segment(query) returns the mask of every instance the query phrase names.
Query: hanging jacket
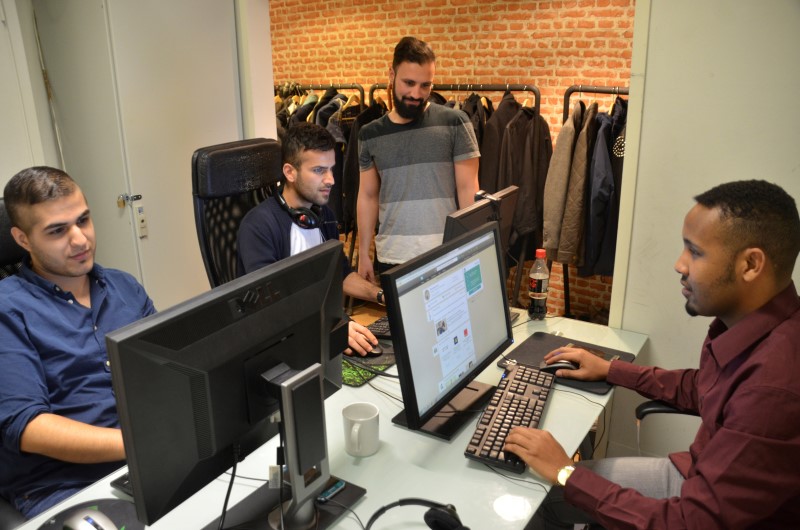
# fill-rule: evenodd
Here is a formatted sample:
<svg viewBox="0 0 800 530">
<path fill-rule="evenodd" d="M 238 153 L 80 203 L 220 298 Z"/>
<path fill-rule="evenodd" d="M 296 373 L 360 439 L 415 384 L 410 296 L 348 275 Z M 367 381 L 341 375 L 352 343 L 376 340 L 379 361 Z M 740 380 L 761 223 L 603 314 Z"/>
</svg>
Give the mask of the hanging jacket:
<svg viewBox="0 0 800 530">
<path fill-rule="evenodd" d="M 481 154 L 479 172 L 479 188 L 491 193 L 499 191 L 498 182 L 500 163 L 500 151 L 506 126 L 514 117 L 521 107 L 512 94 L 507 91 L 499 103 L 498 107 L 487 121 L 483 133 L 483 137 L 479 144 Z"/>
<path fill-rule="evenodd" d="M 583 122 L 583 126 L 577 140 L 572 160 L 559 244 L 556 259 L 559 263 L 567 263 L 580 266 L 583 262 L 583 240 L 586 192 L 589 164 L 596 137 L 597 127 L 595 120 L 598 110 L 597 102 L 593 102 L 587 109 Z"/>
<path fill-rule="evenodd" d="M 498 189 L 503 189 L 513 184 L 519 186 L 519 191 L 510 241 L 512 246 L 521 238 L 533 232 L 536 236 L 536 244 L 529 247 L 534 250 L 541 240 L 542 214 L 545 181 L 552 152 L 550 132 L 546 121 L 532 108 L 522 106 L 513 119 L 508 123 L 501 147 L 501 154 L 498 183 Z"/>
<path fill-rule="evenodd" d="M 583 102 L 579 100 L 574 106 L 572 112 L 563 125 L 558 137 L 549 167 L 545 185 L 543 215 L 543 246 L 546 250 L 548 260 L 555 260 L 557 256 L 561 234 L 561 229 L 566 201 L 571 165 L 578 132 L 582 129 L 585 106 Z"/>
</svg>

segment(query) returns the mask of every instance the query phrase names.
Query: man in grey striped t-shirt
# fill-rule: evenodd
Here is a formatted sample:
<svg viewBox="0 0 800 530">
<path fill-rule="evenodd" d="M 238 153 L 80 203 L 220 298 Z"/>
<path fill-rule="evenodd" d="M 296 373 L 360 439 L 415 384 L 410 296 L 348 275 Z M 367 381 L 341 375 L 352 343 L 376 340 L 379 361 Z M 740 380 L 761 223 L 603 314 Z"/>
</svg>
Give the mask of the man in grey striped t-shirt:
<svg viewBox="0 0 800 530">
<path fill-rule="evenodd" d="M 471 204 L 478 189 L 479 148 L 472 126 L 463 112 L 427 102 L 433 87 L 435 56 L 428 44 L 413 37 L 404 37 L 395 48 L 392 67 L 389 72 L 389 83 L 392 88 L 393 111 L 364 126 L 359 132 L 360 185 L 357 203 L 357 212 L 360 254 L 366 258 L 378 220 L 380 230 L 375 238 L 377 274 L 441 244 L 446 215 Z M 376 281 L 376 272 L 370 260 L 361 258 L 358 273 L 371 281 Z"/>
</svg>

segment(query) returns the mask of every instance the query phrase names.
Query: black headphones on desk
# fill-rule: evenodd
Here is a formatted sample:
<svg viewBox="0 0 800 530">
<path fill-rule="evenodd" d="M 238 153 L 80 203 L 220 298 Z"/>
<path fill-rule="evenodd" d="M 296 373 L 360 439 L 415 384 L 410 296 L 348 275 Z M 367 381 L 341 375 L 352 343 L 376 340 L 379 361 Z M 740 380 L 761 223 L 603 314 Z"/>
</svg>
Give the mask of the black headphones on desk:
<svg viewBox="0 0 800 530">
<path fill-rule="evenodd" d="M 404 498 L 389 504 L 377 510 L 369 520 L 366 526 L 366 530 L 369 530 L 376 520 L 388 510 L 397 506 L 416 505 L 424 506 L 429 508 L 424 515 L 424 520 L 428 527 L 433 530 L 469 530 L 468 527 L 463 526 L 459 518 L 453 505 L 447 505 L 423 499 L 415 498 Z"/>
<path fill-rule="evenodd" d="M 321 207 L 317 205 L 313 205 L 309 208 L 302 207 L 298 208 L 294 208 L 288 205 L 282 194 L 283 187 L 283 183 L 279 183 L 274 188 L 274 194 L 279 204 L 289 215 L 295 224 L 302 228 L 307 229 L 321 228 L 322 224 L 322 211 Z"/>
</svg>

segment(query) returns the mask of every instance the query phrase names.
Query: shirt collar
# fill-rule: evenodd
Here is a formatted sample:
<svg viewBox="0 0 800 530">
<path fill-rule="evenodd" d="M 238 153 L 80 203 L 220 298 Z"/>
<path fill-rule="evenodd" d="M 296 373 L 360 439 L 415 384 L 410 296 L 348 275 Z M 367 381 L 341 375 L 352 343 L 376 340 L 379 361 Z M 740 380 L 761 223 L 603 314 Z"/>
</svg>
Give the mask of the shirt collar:
<svg viewBox="0 0 800 530">
<path fill-rule="evenodd" d="M 23 259 L 19 274 L 24 279 L 32 284 L 37 286 L 46 292 L 65 298 L 69 297 L 71 293 L 65 292 L 54 283 L 48 280 L 34 272 L 31 267 L 31 259 L 29 255 Z M 103 267 L 96 263 L 88 274 L 92 283 L 96 283 L 103 287 L 106 285 L 105 272 Z"/>
<path fill-rule="evenodd" d="M 792 281 L 785 289 L 766 304 L 747 316 L 730 329 L 718 318 L 713 321 L 709 328 L 709 348 L 720 366 L 724 366 L 750 348 L 800 309 L 800 301 L 795 286 Z"/>
</svg>

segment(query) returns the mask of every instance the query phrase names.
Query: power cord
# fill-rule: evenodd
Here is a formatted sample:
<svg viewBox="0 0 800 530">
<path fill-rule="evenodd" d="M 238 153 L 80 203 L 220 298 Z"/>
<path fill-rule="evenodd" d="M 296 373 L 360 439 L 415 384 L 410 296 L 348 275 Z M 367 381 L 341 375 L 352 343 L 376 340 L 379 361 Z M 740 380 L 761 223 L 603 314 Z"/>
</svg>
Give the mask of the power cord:
<svg viewBox="0 0 800 530">
<path fill-rule="evenodd" d="M 337 501 L 332 499 L 328 499 L 327 501 L 323 502 L 319 500 L 315 500 L 315 507 L 319 513 L 319 504 L 324 504 L 326 505 L 333 504 L 353 514 L 359 525 L 363 530 L 365 527 L 358 515 L 354 510 L 347 506 Z"/>
<path fill-rule="evenodd" d="M 233 445 L 233 451 L 234 461 L 231 473 L 231 477 L 226 494 L 218 526 L 218 530 L 223 530 L 229 500 L 236 474 L 237 463 L 242 461 L 240 447 L 238 443 Z"/>
</svg>

